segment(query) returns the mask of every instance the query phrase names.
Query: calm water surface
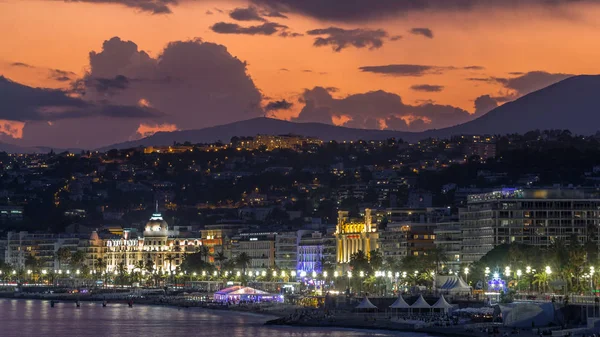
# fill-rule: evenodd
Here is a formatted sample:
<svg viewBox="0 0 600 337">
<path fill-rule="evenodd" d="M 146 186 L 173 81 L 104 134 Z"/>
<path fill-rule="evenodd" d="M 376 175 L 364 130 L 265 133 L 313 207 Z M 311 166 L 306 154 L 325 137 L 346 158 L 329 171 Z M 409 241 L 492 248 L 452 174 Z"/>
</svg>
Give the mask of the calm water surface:
<svg viewBox="0 0 600 337">
<path fill-rule="evenodd" d="M 196 336 L 207 337 L 211 336 L 230 337 L 248 336 L 265 337 L 285 336 L 296 337 L 311 337 L 316 336 L 339 337 L 373 336 L 382 337 L 392 336 L 415 337 L 430 337 L 424 334 L 326 328 L 292 327 L 282 327 L 264 326 L 263 323 L 268 319 L 263 316 L 243 313 L 197 309 L 181 309 L 165 307 L 137 305 L 130 309 L 126 304 L 110 304 L 104 308 L 98 303 L 90 303 L 82 302 L 80 308 L 76 308 L 75 303 L 57 303 L 53 309 L 48 301 L 22 300 L 0 300 L 0 337 L 14 337 L 39 336 L 43 337 L 82 336 L 107 337 L 130 336 L 157 337 Z"/>
</svg>

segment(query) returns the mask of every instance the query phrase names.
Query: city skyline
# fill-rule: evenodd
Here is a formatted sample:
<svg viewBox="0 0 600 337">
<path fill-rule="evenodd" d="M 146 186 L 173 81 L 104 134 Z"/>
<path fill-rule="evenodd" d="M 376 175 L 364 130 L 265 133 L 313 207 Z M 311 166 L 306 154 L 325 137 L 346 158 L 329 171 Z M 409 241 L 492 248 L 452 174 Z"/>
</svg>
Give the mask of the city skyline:
<svg viewBox="0 0 600 337">
<path fill-rule="evenodd" d="M 332 0 L 319 4 L 289 0 L 220 1 L 88 1 L 10 0 L 0 3 L 0 29 L 8 33 L 0 57 L 0 74 L 7 78 L 0 81 L 1 113 L 0 141 L 28 146 L 38 145 L 92 148 L 135 139 L 161 131 L 196 129 L 265 115 L 286 120 L 321 122 L 352 127 L 415 131 L 452 126 L 478 117 L 499 105 L 573 75 L 598 73 L 594 60 L 600 55 L 592 41 L 598 25 L 593 20 L 600 8 L 595 1 L 512 2 L 478 1 L 427 1 L 416 7 L 400 1 L 357 2 L 351 7 Z"/>
</svg>

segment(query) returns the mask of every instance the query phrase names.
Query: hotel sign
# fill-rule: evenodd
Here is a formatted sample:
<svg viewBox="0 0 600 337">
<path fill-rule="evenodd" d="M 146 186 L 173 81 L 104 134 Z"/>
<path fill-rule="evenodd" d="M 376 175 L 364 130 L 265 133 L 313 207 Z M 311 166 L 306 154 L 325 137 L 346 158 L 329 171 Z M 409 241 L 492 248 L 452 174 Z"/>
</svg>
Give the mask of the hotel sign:
<svg viewBox="0 0 600 337">
<path fill-rule="evenodd" d="M 140 242 L 136 239 L 128 240 L 121 239 L 119 240 L 108 240 L 107 243 L 107 247 L 118 247 L 122 246 L 127 247 L 131 247 L 138 246 L 138 242 Z"/>
</svg>

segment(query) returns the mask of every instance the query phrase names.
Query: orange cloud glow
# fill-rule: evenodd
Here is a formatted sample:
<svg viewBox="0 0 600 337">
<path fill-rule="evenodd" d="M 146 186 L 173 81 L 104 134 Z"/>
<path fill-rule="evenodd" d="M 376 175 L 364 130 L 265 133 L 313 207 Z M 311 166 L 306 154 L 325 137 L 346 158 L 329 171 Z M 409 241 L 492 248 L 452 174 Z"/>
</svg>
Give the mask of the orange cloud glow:
<svg viewBox="0 0 600 337">
<path fill-rule="evenodd" d="M 6 134 L 7 135 L 15 139 L 22 139 L 23 137 L 23 129 L 25 124 L 24 122 L 16 121 L 4 120 L 0 120 L 0 133 Z"/>
<path fill-rule="evenodd" d="M 339 126 L 344 124 L 352 120 L 353 119 L 346 115 L 342 115 L 340 116 L 332 116 L 332 120 L 333 124 Z"/>
<path fill-rule="evenodd" d="M 179 130 L 175 124 L 170 124 L 166 123 L 162 124 L 147 124 L 143 123 L 138 126 L 137 133 L 141 138 L 151 136 L 158 132 L 171 132 Z"/>
</svg>

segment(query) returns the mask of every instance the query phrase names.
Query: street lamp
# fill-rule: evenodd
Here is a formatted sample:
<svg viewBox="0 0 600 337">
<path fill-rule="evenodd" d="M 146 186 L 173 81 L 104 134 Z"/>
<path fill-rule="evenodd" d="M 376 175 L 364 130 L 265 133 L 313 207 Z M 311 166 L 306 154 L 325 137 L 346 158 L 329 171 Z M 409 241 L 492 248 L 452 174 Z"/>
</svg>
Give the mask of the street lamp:
<svg viewBox="0 0 600 337">
<path fill-rule="evenodd" d="M 520 291 L 520 285 L 519 280 L 520 282 L 520 277 L 522 276 L 522 272 L 519 268 L 516 273 L 517 277 L 517 290 Z"/>
<path fill-rule="evenodd" d="M 362 292 L 362 284 L 363 280 L 361 279 L 363 279 L 365 275 L 363 271 L 360 271 L 359 274 L 360 278 L 359 283 L 359 296 Z"/>
<path fill-rule="evenodd" d="M 594 290 L 595 291 L 593 283 L 593 279 L 595 271 L 595 268 L 592 266 L 590 266 L 590 273 L 589 271 L 590 279 L 590 288 L 593 294 Z"/>
<path fill-rule="evenodd" d="M 347 273 L 347 281 L 348 281 L 347 285 L 348 293 L 350 293 L 350 280 L 352 277 L 352 273 L 353 272 L 349 271 Z"/>
<path fill-rule="evenodd" d="M 504 273 L 506 277 L 510 277 L 511 275 L 511 269 L 508 265 L 507 267 L 506 265 Z"/>
<path fill-rule="evenodd" d="M 552 274 L 552 270 L 551 270 L 550 266 L 546 266 L 545 269 L 545 273 L 549 275 Z"/>
<path fill-rule="evenodd" d="M 467 283 L 468 285 L 468 279 L 469 269 L 470 268 L 466 267 L 464 268 L 465 280 Z"/>
</svg>

